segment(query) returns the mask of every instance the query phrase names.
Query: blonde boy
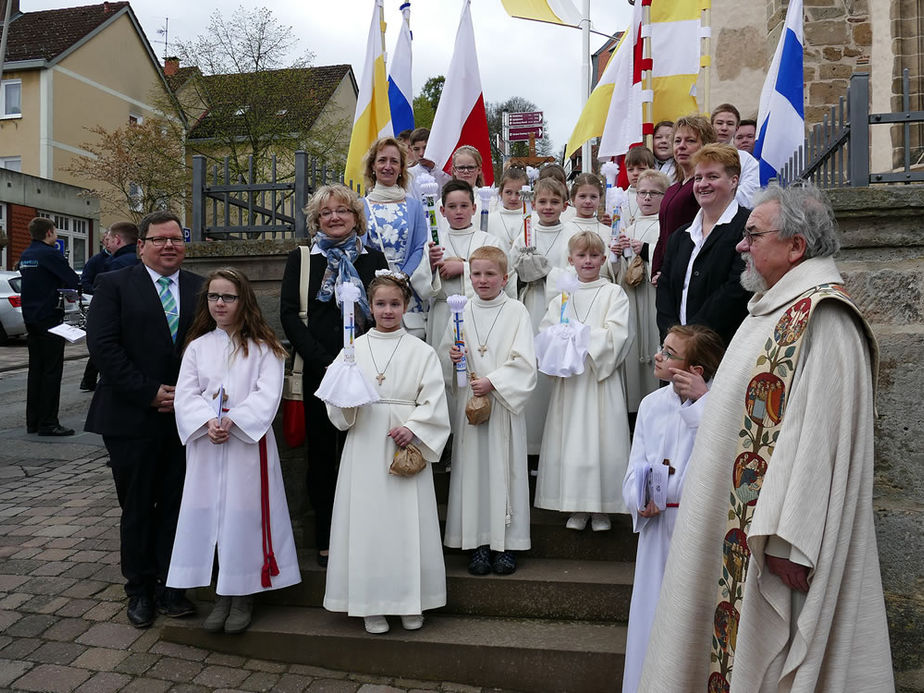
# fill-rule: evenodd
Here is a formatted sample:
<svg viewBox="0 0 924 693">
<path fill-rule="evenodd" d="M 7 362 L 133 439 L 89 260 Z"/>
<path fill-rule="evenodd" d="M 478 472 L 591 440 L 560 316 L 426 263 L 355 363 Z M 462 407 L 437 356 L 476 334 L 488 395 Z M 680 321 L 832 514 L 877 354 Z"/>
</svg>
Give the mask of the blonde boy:
<svg viewBox="0 0 924 693">
<path fill-rule="evenodd" d="M 455 344 L 453 329 L 447 325 L 439 351 L 448 385 L 455 392 L 454 433 L 450 486 L 444 543 L 448 546 L 472 551 L 468 572 L 476 575 L 513 573 L 517 568 L 513 552 L 530 549 L 529 492 L 524 408 L 536 384 L 536 363 L 530 317 L 524 306 L 504 293 L 503 289 L 508 280 L 506 254 L 498 247 L 482 246 L 470 254 L 470 277 L 475 294 L 463 311 L 463 337 L 470 385 L 459 389 L 453 365 L 461 360 L 463 353 Z M 486 397 L 491 401 L 491 417 L 485 422 L 473 426 L 466 417 L 466 405 L 473 396 Z"/>
</svg>

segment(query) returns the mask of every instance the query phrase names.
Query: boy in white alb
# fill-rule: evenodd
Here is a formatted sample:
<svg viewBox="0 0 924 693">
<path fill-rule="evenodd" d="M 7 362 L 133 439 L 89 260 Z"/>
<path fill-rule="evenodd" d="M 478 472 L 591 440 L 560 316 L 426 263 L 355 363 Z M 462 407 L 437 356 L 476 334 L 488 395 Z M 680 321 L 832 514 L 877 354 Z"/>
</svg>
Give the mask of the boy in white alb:
<svg viewBox="0 0 924 693">
<path fill-rule="evenodd" d="M 529 315 L 523 305 L 503 293 L 507 277 L 507 256 L 500 248 L 484 246 L 471 254 L 471 281 L 477 296 L 468 302 L 463 312 L 463 336 L 469 381 L 465 388 L 458 388 L 454 364 L 461 360 L 463 352 L 456 346 L 452 327 L 448 325 L 439 350 L 447 383 L 456 393 L 456 407 L 453 419 L 452 467 L 444 542 L 446 546 L 472 550 L 469 572 L 476 575 L 513 573 L 517 567 L 513 551 L 530 549 L 529 494 L 524 407 L 536 384 L 536 361 Z M 466 417 L 466 406 L 471 396 L 488 397 L 492 410 L 487 421 L 473 426 Z"/>
<path fill-rule="evenodd" d="M 439 229 L 440 246 L 442 253 L 437 262 L 441 283 L 441 287 L 432 298 L 427 323 L 427 342 L 433 346 L 438 346 L 449 322 L 450 314 L 446 301 L 447 296 L 457 294 L 472 296 L 469 259 L 472 252 L 483 246 L 501 247 L 501 240 L 476 228 L 472 223 L 475 210 L 473 189 L 467 182 L 453 179 L 444 185 L 441 194 L 442 204 L 440 211 L 448 224 L 448 229 Z M 514 288 L 508 290 L 515 298 L 515 281 Z"/>
<path fill-rule="evenodd" d="M 522 284 L 518 299 L 527 307 L 534 335 L 538 332 L 539 326 L 545 314 L 550 300 L 557 291 L 557 275 L 562 272 L 570 271 L 568 260 L 568 241 L 578 230 L 575 225 L 561 223 L 561 216 L 567 197 L 567 188 L 552 176 L 537 181 L 534 188 L 534 208 L 540 222 L 532 226 L 532 246 L 527 248 L 522 236 L 518 236 L 511 251 L 514 267 Z M 551 384 L 548 377 L 540 373 L 534 395 L 527 404 L 526 412 L 529 455 L 539 453 Z"/>
<path fill-rule="evenodd" d="M 559 294 L 551 301 L 541 327 L 545 329 L 558 324 L 563 318 L 590 328 L 589 348 L 584 360 L 584 372 L 566 377 L 553 377 L 540 455 L 535 501 L 537 507 L 573 513 L 566 524 L 569 529 L 583 530 L 591 513 L 594 532 L 610 529 L 609 513 L 626 513 L 621 491 L 629 454 L 629 429 L 621 365 L 633 337 L 629 324 L 629 302 L 622 288 L 600 277 L 600 270 L 606 260 L 606 247 L 594 231 L 582 231 L 569 240 L 570 260 L 578 275 L 579 283 L 569 296 L 562 313 L 563 296 Z"/>
<path fill-rule="evenodd" d="M 657 378 L 672 383 L 651 393 L 642 400 L 636 424 L 628 469 L 623 484 L 623 498 L 632 515 L 634 528 L 639 537 L 628 629 L 622 693 L 637 692 L 663 578 L 670 543 L 677 517 L 683 484 L 697 431 L 704 408 L 709 383 L 724 353 L 723 341 L 715 332 L 701 325 L 677 326 L 670 329 L 659 352 L 655 356 L 654 374 Z M 638 477 L 655 464 L 668 464 L 669 470 L 665 509 L 659 510 L 652 500 L 640 509 L 636 490 Z"/>
</svg>

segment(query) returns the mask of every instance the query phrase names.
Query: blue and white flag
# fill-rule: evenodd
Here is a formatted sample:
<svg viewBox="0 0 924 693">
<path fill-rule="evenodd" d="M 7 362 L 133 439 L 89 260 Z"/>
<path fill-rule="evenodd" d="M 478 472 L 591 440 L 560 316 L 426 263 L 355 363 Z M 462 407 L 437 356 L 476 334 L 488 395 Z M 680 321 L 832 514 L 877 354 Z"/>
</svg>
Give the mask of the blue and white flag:
<svg viewBox="0 0 924 693">
<path fill-rule="evenodd" d="M 765 186 L 771 178 L 776 177 L 804 141 L 804 93 L 803 58 L 804 50 L 803 27 L 803 0 L 790 0 L 782 33 L 761 93 L 757 124 L 757 136 L 753 154 L 760 164 L 760 185 Z"/>
<path fill-rule="evenodd" d="M 388 93 L 393 130 L 396 134 L 406 130 L 414 129 L 412 77 L 412 36 L 409 25 L 410 17 L 410 2 L 404 2 L 400 8 L 404 17 L 394 53 L 391 62 L 388 84 Z"/>
</svg>

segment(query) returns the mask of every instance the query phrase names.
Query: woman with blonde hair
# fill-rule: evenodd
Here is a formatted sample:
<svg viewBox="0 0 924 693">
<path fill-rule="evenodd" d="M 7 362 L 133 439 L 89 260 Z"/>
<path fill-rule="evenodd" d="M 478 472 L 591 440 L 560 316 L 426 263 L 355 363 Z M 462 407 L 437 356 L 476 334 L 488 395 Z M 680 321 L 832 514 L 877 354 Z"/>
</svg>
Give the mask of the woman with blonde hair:
<svg viewBox="0 0 924 693">
<path fill-rule="evenodd" d="M 331 517 L 339 456 L 344 437 L 328 420 L 325 403 L 312 394 L 318 389 L 327 368 L 340 351 L 342 344 L 342 315 L 336 299 L 336 285 L 351 282 L 361 290 L 356 313 L 356 335 L 363 334 L 372 326 L 372 315 L 364 288 L 374 279 L 376 270 L 389 268 L 386 256 L 378 250 L 364 246 L 362 240 L 367 228 L 363 204 L 352 190 L 340 184 L 321 187 L 312 197 L 305 210 L 312 246 L 295 248 L 288 256 L 280 290 L 280 317 L 283 329 L 294 349 L 304 360 L 303 385 L 306 428 L 311 431 L 310 449 L 306 445 L 308 494 L 315 513 L 315 536 L 318 564 L 327 565 Z"/>
<path fill-rule="evenodd" d="M 425 333 L 427 310 L 430 298 L 439 288 L 439 278 L 434 272 L 438 256 L 429 252 L 434 244 L 430 240 L 425 213 L 420 201 L 406 193 L 411 180 L 407 168 L 407 149 L 393 137 L 383 137 L 373 143 L 364 158 L 364 173 L 366 192 L 363 202 L 368 229 L 365 239 L 366 246 L 381 251 L 387 258 L 391 270 L 405 273 L 410 279 L 413 294 L 405 316 L 405 326 L 411 334 L 422 338 Z"/>
</svg>

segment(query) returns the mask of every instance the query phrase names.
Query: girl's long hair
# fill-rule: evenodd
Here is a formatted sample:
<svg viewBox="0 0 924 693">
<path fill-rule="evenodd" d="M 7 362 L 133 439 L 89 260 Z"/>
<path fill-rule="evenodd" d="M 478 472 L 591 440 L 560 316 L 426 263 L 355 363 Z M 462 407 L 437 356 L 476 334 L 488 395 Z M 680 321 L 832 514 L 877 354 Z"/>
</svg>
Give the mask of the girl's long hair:
<svg viewBox="0 0 924 693">
<path fill-rule="evenodd" d="M 236 323 L 233 339 L 246 358 L 248 354 L 248 342 L 252 341 L 257 345 L 263 344 L 281 358 L 285 358 L 288 354 L 263 316 L 254 292 L 249 281 L 244 273 L 234 268 L 226 267 L 214 270 L 207 276 L 198 296 L 195 316 L 187 335 L 184 348 L 197 338 L 216 329 L 216 323 L 209 312 L 207 296 L 211 281 L 221 278 L 231 282 L 238 291 Z"/>
</svg>

